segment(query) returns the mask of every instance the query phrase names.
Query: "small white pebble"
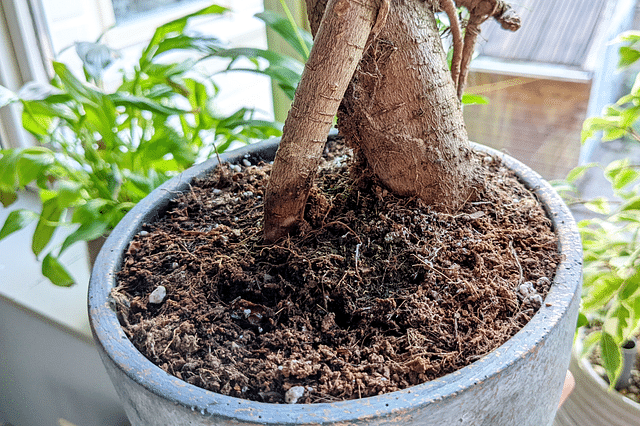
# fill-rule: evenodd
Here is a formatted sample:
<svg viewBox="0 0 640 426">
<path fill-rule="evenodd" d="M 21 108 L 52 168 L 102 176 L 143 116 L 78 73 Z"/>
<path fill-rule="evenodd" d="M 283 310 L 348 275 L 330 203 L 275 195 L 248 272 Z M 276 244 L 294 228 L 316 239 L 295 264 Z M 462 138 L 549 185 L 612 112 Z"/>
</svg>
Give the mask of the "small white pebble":
<svg viewBox="0 0 640 426">
<path fill-rule="evenodd" d="M 253 196 L 255 194 L 251 191 L 246 191 L 241 194 L 241 196 L 244 198 L 248 198 Z"/>
<path fill-rule="evenodd" d="M 139 234 L 140 236 L 144 236 L 148 235 L 148 232 L 144 230 L 140 231 Z"/>
<path fill-rule="evenodd" d="M 238 165 L 230 165 L 230 169 L 233 171 L 238 173 L 241 172 L 241 167 Z"/>
<path fill-rule="evenodd" d="M 149 303 L 155 304 L 159 304 L 162 303 L 167 294 L 166 289 L 163 285 L 159 286 L 155 289 L 153 291 L 149 296 Z"/>
<path fill-rule="evenodd" d="M 247 167 L 251 166 L 252 165 L 250 161 L 246 159 L 243 159 L 242 162 L 243 165 Z"/>
<path fill-rule="evenodd" d="M 543 287 L 548 285 L 550 284 L 550 280 L 546 277 L 542 277 L 538 279 L 537 282 L 538 285 Z"/>
<path fill-rule="evenodd" d="M 214 188 L 212 192 L 213 195 L 218 195 L 222 193 L 222 190 L 218 189 L 219 188 Z"/>
<path fill-rule="evenodd" d="M 531 304 L 537 307 L 539 307 L 542 305 L 543 301 L 543 299 L 541 295 L 536 293 L 529 296 L 529 300 Z"/>
<path fill-rule="evenodd" d="M 295 386 L 291 388 L 285 393 L 285 402 L 289 404 L 293 404 L 297 403 L 298 399 L 304 396 L 305 390 L 306 389 L 302 386 Z"/>
<path fill-rule="evenodd" d="M 533 286 L 533 282 L 528 281 L 526 282 L 525 282 L 519 286 L 518 290 L 521 295 L 526 297 L 536 292 Z"/>
<path fill-rule="evenodd" d="M 177 269 L 179 266 L 180 265 L 176 262 L 173 262 L 171 265 L 171 269 Z"/>
</svg>

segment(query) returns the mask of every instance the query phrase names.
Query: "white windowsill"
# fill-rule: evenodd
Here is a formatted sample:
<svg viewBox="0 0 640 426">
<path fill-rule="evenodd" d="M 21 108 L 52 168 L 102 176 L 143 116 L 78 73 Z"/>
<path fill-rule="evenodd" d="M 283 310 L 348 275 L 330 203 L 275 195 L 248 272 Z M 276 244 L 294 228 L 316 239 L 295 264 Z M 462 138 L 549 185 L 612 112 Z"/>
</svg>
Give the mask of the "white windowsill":
<svg viewBox="0 0 640 426">
<path fill-rule="evenodd" d="M 85 244 L 81 243 L 72 246 L 62 255 L 62 261 L 70 270 L 77 282 L 74 286 L 67 288 L 56 287 L 41 275 L 41 263 L 37 261 L 31 250 L 31 238 L 36 225 L 33 224 L 27 228 L 11 235 L 0 242 L 0 295 L 24 307 L 37 313 L 58 324 L 91 339 L 86 305 L 89 273 Z M 20 196 L 18 201 L 8 208 L 0 208 L 0 223 L 3 223 L 10 211 L 16 208 L 39 209 L 39 201 L 37 195 L 29 192 Z M 61 243 L 64 237 L 62 233 L 56 232 L 52 246 Z"/>
</svg>

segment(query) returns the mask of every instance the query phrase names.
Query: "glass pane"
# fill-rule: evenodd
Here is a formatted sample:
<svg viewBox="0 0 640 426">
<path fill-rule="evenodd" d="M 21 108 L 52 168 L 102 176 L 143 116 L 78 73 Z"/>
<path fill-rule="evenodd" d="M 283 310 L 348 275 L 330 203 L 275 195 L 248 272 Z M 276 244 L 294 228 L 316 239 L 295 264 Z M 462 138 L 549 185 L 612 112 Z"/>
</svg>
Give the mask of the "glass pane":
<svg viewBox="0 0 640 426">
<path fill-rule="evenodd" d="M 169 8 L 177 8 L 184 4 L 193 3 L 199 0 L 112 0 L 115 17 L 118 24 L 134 20 L 149 14 Z"/>
</svg>

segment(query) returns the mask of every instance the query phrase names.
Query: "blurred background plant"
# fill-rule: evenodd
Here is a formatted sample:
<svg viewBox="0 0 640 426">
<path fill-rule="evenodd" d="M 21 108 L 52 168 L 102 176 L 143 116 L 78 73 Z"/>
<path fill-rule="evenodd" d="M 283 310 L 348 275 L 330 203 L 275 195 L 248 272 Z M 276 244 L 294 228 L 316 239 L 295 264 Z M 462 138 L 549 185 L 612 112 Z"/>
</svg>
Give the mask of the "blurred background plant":
<svg viewBox="0 0 640 426">
<path fill-rule="evenodd" d="M 53 284 L 65 286 L 73 284 L 73 278 L 59 260 L 60 255 L 75 242 L 95 240 L 105 236 L 136 203 L 165 181 L 191 166 L 226 150 L 235 143 L 243 144 L 281 134 L 281 126 L 276 123 L 254 119 L 254 110 L 243 108 L 225 116 L 216 113 L 215 100 L 218 89 L 209 75 L 198 71 L 197 65 L 206 60 L 216 58 L 231 59 L 230 70 L 240 53 L 234 49 L 226 49 L 219 39 L 189 33 L 186 29 L 189 20 L 199 16 L 225 14 L 226 8 L 214 4 L 195 13 L 159 26 L 132 71 L 118 70 L 122 82 L 112 93 L 103 90 L 103 76 L 118 54 L 101 43 L 76 43 L 75 49 L 83 64 L 84 79 L 77 78 L 64 63 L 53 62 L 54 75 L 50 85 L 27 84 L 16 94 L 0 86 L 0 107 L 13 103 L 21 103 L 23 127 L 35 137 L 39 145 L 30 148 L 0 150 L 0 201 L 7 208 L 17 199 L 19 192 L 29 188 L 38 192 L 42 205 L 41 211 L 17 209 L 10 213 L 0 230 L 0 240 L 36 221 L 31 247 L 34 254 L 42 260 L 42 272 Z M 72 230 L 59 246 L 50 248 L 53 232 L 64 227 Z M 257 65 L 266 52 L 244 51 L 245 56 Z M 274 54 L 269 57 L 279 64 L 287 61 Z M 274 18 L 267 22 L 275 25 L 281 22 Z M 281 78 L 292 77 L 280 71 Z"/>
<path fill-rule="evenodd" d="M 556 188 L 569 203 L 580 203 L 593 213 L 593 217 L 579 221 L 584 253 L 584 280 L 580 314 L 578 326 L 585 327 L 581 356 L 590 356 L 596 348 L 612 388 L 616 386 L 623 369 L 623 345 L 629 346 L 640 330 L 640 164 L 635 158 L 623 158 L 610 162 L 603 170 L 604 176 L 610 185 L 612 196 L 585 201 L 581 200 L 576 185 L 579 180 L 590 169 L 598 165 L 592 163 L 580 166 L 571 171 L 565 182 L 556 184 Z M 640 142 L 640 74 L 636 74 L 631 91 L 604 110 L 602 116 L 587 119 L 584 124 L 582 135 L 583 142 L 601 132 L 603 142 L 624 139 L 636 144 Z M 629 69 L 640 60 L 640 31 L 629 31 L 620 35 L 614 42 L 622 44 L 618 66 L 621 71 Z"/>
</svg>

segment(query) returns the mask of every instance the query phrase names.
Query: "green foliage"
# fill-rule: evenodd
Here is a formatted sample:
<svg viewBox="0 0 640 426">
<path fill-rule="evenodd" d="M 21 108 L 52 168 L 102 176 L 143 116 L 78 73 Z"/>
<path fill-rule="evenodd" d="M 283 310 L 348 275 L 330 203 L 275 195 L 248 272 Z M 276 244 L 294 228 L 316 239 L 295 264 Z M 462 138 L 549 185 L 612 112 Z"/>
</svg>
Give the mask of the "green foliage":
<svg viewBox="0 0 640 426">
<path fill-rule="evenodd" d="M 586 207 L 599 216 L 578 223 L 582 237 L 584 256 L 584 281 L 579 326 L 594 325 L 583 341 L 583 355 L 590 353 L 596 345 L 600 347 L 603 364 L 612 387 L 616 384 L 622 369 L 622 345 L 640 331 L 640 171 L 637 165 L 626 158 L 612 162 L 602 170 L 610 185 L 614 195 L 612 199 L 600 198 L 585 203 Z M 606 108 L 602 117 L 591 118 L 585 121 L 582 137 L 583 141 L 602 131 L 602 141 L 627 137 L 640 142 L 636 126 L 640 121 L 640 76 L 636 76 L 635 83 L 630 93 L 622 98 L 615 104 Z M 621 35 L 616 41 L 626 43 L 620 50 L 620 68 L 628 67 L 640 59 L 640 31 L 631 31 Z M 594 165 L 590 164 L 575 169 L 570 173 L 565 186 L 561 186 L 561 190 L 571 191 L 573 183 Z"/>
<path fill-rule="evenodd" d="M 267 75 L 278 85 L 289 98 L 293 99 L 296 88 L 301 78 L 304 67 L 304 63 L 284 54 L 273 51 L 255 48 L 234 48 L 216 52 L 216 56 L 232 59 L 227 68 L 228 71 L 247 71 Z M 288 44 L 306 61 L 313 43 L 311 34 L 296 25 L 291 15 L 284 17 L 274 12 L 267 10 L 254 15 L 261 20 L 277 34 Z M 236 64 L 242 59 L 248 60 L 251 65 L 241 66 Z M 286 4 L 282 4 L 287 12 Z"/>
<path fill-rule="evenodd" d="M 74 280 L 59 260 L 60 255 L 75 242 L 95 239 L 109 233 L 134 205 L 162 183 L 194 164 L 225 150 L 234 142 L 243 143 L 280 135 L 279 125 L 253 119 L 253 111 L 243 108 L 229 115 L 216 114 L 214 103 L 217 89 L 210 76 L 198 73 L 194 68 L 199 62 L 212 57 L 234 58 L 232 49 L 227 49 L 215 38 L 191 35 L 185 31 L 190 18 L 206 15 L 213 16 L 225 13 L 227 9 L 214 5 L 159 27 L 142 53 L 132 72 L 120 71 L 121 84 L 114 92 L 102 90 L 103 76 L 118 54 L 106 46 L 96 43 L 78 43 L 75 49 L 83 63 L 84 79 L 78 79 L 64 63 L 53 62 L 55 76 L 50 85 L 28 84 L 16 94 L 0 86 L 0 108 L 11 103 L 22 104 L 22 126 L 36 137 L 41 146 L 19 150 L 0 150 L 0 199 L 5 207 L 10 206 L 27 186 L 37 189 L 43 206 L 40 212 L 17 210 L 10 213 L 0 229 L 0 240 L 35 222 L 32 244 L 33 253 L 42 260 L 42 273 L 56 285 L 69 286 Z M 71 232 L 59 247 L 50 247 L 54 234 L 60 227 L 71 227 Z M 246 51 L 246 56 L 255 62 L 270 54 Z"/>
<path fill-rule="evenodd" d="M 582 142 L 594 137 L 598 132 L 602 132 L 602 141 L 609 141 L 625 137 L 629 137 L 640 142 L 640 134 L 637 127 L 640 122 L 640 74 L 638 74 L 629 94 L 622 97 L 614 104 L 606 107 L 601 117 L 592 117 L 585 121 L 582 132 Z M 628 31 L 617 37 L 615 42 L 626 43 L 620 49 L 619 69 L 626 69 L 640 60 L 640 31 Z"/>
</svg>

